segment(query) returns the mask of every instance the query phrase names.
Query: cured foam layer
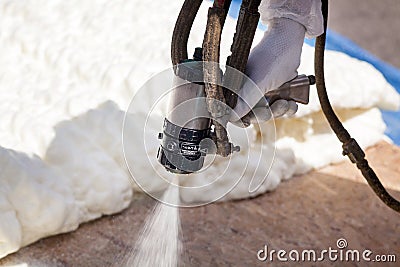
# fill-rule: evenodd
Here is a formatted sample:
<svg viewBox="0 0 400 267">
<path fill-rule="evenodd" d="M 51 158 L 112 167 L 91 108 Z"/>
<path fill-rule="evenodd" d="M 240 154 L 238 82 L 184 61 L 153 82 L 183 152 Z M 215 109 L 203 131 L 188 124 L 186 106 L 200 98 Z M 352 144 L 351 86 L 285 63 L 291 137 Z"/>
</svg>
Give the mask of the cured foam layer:
<svg viewBox="0 0 400 267">
<path fill-rule="evenodd" d="M 124 113 L 133 95 L 149 77 L 170 65 L 169 49 L 172 30 L 182 1 L 121 1 L 90 0 L 86 1 L 40 1 L 0 1 L 0 98 L 0 141 L 0 258 L 42 237 L 75 230 L 80 223 L 120 211 L 129 205 L 132 194 L 132 187 L 122 153 L 122 122 Z M 275 188 L 281 181 L 299 173 L 340 160 L 338 144 L 321 115 L 314 90 L 310 105 L 301 108 L 295 118 L 277 120 L 278 141 L 274 152 L 273 127 L 263 125 L 260 130 L 253 128 L 245 130 L 254 142 L 249 148 L 242 144 L 242 152 L 231 157 L 231 168 L 224 178 L 217 181 L 211 190 L 191 194 L 182 192 L 183 201 L 194 202 L 213 198 L 232 184 L 229 177 L 242 178 L 238 185 L 222 199 L 226 200 L 253 196 Z M 378 72 L 369 65 L 335 52 L 327 52 L 327 84 L 333 104 L 338 108 L 352 134 L 361 139 L 364 147 L 373 144 L 382 138 L 384 126 L 379 112 L 375 107 L 394 109 L 399 106 L 399 97 Z M 204 3 L 194 24 L 189 42 L 190 51 L 202 44 L 208 4 Z M 215 173 L 220 172 L 226 161 L 218 159 L 207 172 L 181 183 L 188 186 L 210 181 Z M 227 57 L 235 26 L 233 19 L 228 18 L 223 34 L 222 58 Z M 149 138 L 153 141 L 148 157 L 154 161 L 158 143 L 154 136 L 160 130 L 162 117 L 151 120 Z M 304 46 L 300 72 L 312 74 L 312 48 Z M 149 173 L 148 163 L 138 154 L 136 167 L 144 177 Z M 236 143 L 243 144 L 242 129 L 231 127 L 230 132 Z M 148 182 L 153 190 L 160 190 L 157 180 L 149 177 Z M 241 177 L 236 174 L 243 172 L 238 166 L 249 158 L 248 167 Z M 252 177 L 255 184 L 260 184 L 259 189 L 249 194 Z M 258 143 L 259 130 L 269 143 Z M 316 157 L 314 151 L 319 151 L 321 145 L 326 149 Z M 261 38 L 263 32 L 257 31 L 255 43 Z M 272 161 L 274 159 L 271 169 L 265 169 L 269 164 L 258 164 Z M 143 107 L 153 104 L 143 99 Z M 263 182 L 265 171 L 269 171 L 269 177 Z M 139 188 L 134 185 L 133 192 Z"/>
</svg>

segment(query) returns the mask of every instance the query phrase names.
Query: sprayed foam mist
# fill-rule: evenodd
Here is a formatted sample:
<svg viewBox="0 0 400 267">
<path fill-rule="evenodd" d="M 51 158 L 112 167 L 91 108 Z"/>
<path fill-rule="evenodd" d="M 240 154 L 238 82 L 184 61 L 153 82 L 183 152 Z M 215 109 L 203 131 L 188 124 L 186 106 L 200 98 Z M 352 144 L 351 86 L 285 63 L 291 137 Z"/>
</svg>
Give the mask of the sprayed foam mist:
<svg viewBox="0 0 400 267">
<path fill-rule="evenodd" d="M 126 262 L 126 266 L 157 266 L 174 267 L 178 266 L 179 259 L 181 252 L 181 245 L 179 237 L 180 222 L 179 213 L 179 208 L 170 206 L 160 202 L 158 202 L 154 208 L 153 212 L 147 218 L 137 241 L 135 248 L 129 257 Z M 178 203 L 179 197 L 179 187 L 170 185 L 164 194 L 163 202 L 170 203 Z"/>
</svg>

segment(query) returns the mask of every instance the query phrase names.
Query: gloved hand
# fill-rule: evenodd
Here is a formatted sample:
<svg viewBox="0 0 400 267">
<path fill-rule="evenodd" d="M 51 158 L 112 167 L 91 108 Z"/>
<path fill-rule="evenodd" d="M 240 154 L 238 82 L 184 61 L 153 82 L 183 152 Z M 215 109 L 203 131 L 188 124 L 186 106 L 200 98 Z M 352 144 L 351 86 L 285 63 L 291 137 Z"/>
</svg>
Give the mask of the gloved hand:
<svg viewBox="0 0 400 267">
<path fill-rule="evenodd" d="M 323 21 L 321 11 L 320 0 L 263 0 L 260 9 L 263 21 L 268 24 L 268 28 L 259 44 L 251 51 L 246 69 L 246 73 L 252 81 L 246 81 L 239 93 L 238 102 L 231 115 L 230 122 L 236 122 L 247 114 L 252 110 L 251 122 L 270 120 L 271 116 L 278 117 L 285 115 L 293 115 L 297 110 L 297 104 L 293 101 L 280 100 L 276 101 L 268 108 L 268 104 L 263 96 L 268 91 L 277 89 L 283 84 L 293 79 L 297 76 L 297 68 L 299 67 L 302 48 L 306 32 L 309 37 L 317 36 L 323 32 Z"/>
<path fill-rule="evenodd" d="M 246 73 L 253 82 L 247 80 L 239 93 L 238 102 L 231 117 L 233 121 L 244 116 L 257 105 L 253 112 L 257 116 L 259 120 L 269 120 L 272 116 L 277 117 L 282 116 L 288 112 L 294 114 L 297 110 L 297 105 L 294 101 L 278 100 L 270 106 L 271 110 L 267 107 L 267 103 L 263 99 L 263 95 L 268 91 L 276 89 L 286 82 L 294 79 L 297 75 L 297 69 L 300 64 L 300 58 L 306 30 L 304 26 L 293 20 L 286 18 L 275 18 L 270 21 L 268 31 L 266 31 L 263 38 L 257 46 L 251 51 L 246 68 Z M 258 88 L 253 85 L 257 84 Z"/>
</svg>

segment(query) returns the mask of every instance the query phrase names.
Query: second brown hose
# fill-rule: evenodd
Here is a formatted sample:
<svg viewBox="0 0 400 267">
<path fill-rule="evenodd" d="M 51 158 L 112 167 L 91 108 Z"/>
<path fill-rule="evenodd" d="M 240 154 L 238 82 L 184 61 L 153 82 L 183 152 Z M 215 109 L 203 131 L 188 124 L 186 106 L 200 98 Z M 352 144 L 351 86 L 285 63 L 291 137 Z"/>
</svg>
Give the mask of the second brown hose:
<svg viewBox="0 0 400 267">
<path fill-rule="evenodd" d="M 369 165 L 364 152 L 354 138 L 353 139 L 344 127 L 336 115 L 330 103 L 326 89 L 324 70 L 324 55 L 326 40 L 326 36 L 328 16 L 328 0 L 322 0 L 322 11 L 324 19 L 324 32 L 321 36 L 317 37 L 315 48 L 315 72 L 317 91 L 322 110 L 332 129 L 343 144 L 343 154 L 348 156 L 353 163 L 358 167 L 370 186 L 378 197 L 389 207 L 398 212 L 400 212 L 400 202 L 393 198 L 386 190 L 373 170 Z"/>
</svg>

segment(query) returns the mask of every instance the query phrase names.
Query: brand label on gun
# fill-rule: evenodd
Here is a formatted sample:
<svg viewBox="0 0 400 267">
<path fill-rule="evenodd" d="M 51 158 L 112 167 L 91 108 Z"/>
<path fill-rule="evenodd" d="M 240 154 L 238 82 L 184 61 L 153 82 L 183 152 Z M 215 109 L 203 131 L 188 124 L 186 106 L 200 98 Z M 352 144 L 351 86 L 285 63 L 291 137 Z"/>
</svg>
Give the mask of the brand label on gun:
<svg viewBox="0 0 400 267">
<path fill-rule="evenodd" d="M 187 142 L 183 142 L 180 147 L 181 149 L 181 153 L 186 156 L 193 156 L 197 154 L 200 148 L 200 146 L 192 143 Z"/>
</svg>

